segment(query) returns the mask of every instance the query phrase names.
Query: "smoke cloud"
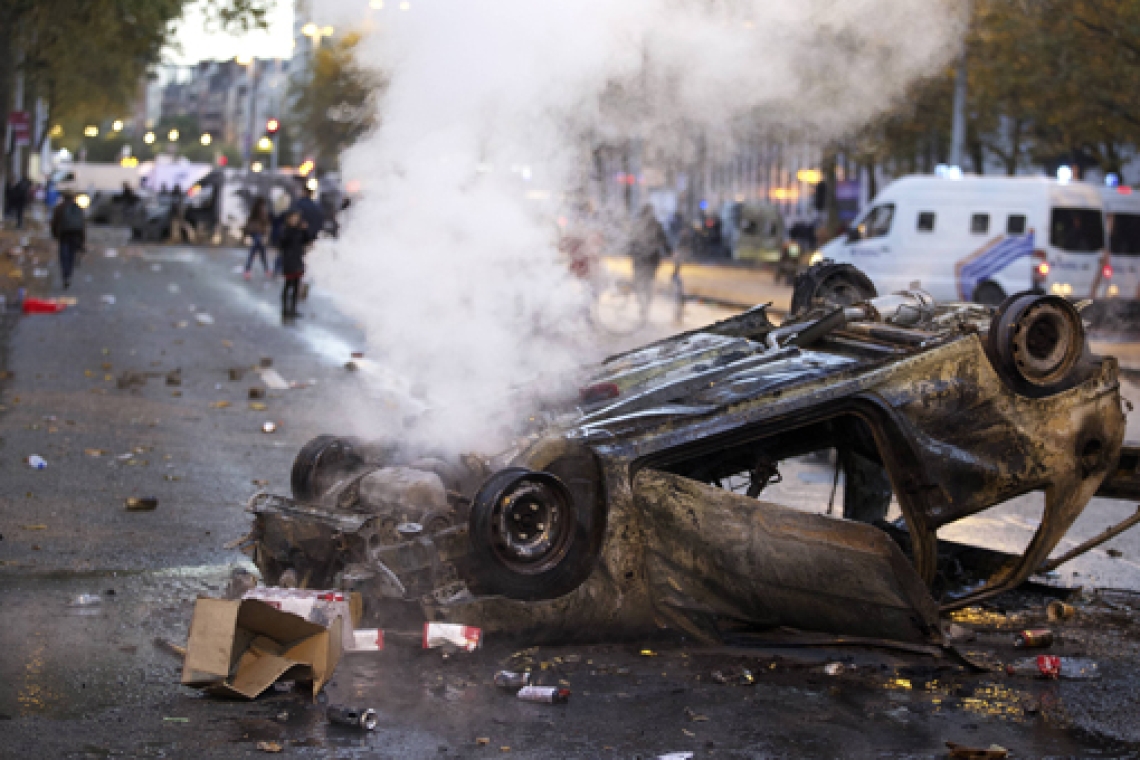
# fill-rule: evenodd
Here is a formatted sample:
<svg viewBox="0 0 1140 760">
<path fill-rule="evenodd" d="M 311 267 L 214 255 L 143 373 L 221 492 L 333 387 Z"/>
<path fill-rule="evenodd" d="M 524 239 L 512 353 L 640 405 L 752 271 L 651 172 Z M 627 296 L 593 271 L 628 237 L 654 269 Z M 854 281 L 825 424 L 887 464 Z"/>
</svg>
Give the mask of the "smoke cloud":
<svg viewBox="0 0 1140 760">
<path fill-rule="evenodd" d="M 726 143 L 755 125 L 779 126 L 826 140 L 857 127 L 891 104 L 915 77 L 930 73 L 949 59 L 961 29 L 953 3 L 942 0 L 411 0 L 407 11 L 395 0 L 371 14 L 361 63 L 384 70 L 391 82 L 379 105 L 382 127 L 342 157 L 343 176 L 363 180 L 364 195 L 345 217 L 341 238 L 309 257 L 317 280 L 367 328 L 379 399 L 357 418 L 364 434 L 375 436 L 380 428 L 452 450 L 495 447 L 501 420 L 526 414 L 512 390 L 525 381 L 570 377 L 592 343 L 584 297 L 557 251 L 559 201 L 583 186 L 590 173 L 589 145 L 635 137 L 669 150 L 697 132 Z M 326 21 L 343 29 L 361 23 L 363 0 L 335 0 L 319 4 Z M 426 406 L 434 410 L 408 431 L 396 427 Z"/>
</svg>

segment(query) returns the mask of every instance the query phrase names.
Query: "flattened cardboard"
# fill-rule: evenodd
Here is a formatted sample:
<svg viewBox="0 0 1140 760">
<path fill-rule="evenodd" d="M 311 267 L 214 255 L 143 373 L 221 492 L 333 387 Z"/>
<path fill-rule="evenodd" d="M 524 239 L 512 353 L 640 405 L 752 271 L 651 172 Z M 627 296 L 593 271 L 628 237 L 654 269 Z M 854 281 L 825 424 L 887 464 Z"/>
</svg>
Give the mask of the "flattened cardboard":
<svg viewBox="0 0 1140 760">
<path fill-rule="evenodd" d="M 342 618 L 336 618 L 329 629 L 256 600 L 231 601 L 203 597 L 197 600 L 188 638 L 182 683 L 220 696 L 254 699 L 289 671 L 294 680 L 312 680 L 314 698 L 331 676 L 341 656 Z"/>
</svg>

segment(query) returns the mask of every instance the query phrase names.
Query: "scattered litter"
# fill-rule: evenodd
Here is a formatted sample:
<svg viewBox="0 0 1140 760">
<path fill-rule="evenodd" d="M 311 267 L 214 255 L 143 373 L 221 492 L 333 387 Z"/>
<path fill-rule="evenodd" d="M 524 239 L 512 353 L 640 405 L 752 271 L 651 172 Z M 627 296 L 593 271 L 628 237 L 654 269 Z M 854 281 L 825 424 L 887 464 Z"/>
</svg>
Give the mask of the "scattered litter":
<svg viewBox="0 0 1140 760">
<path fill-rule="evenodd" d="M 344 366 L 346 370 L 351 372 L 358 371 L 359 367 L 356 362 L 352 361 L 348 361 Z"/>
<path fill-rule="evenodd" d="M 270 368 L 273 363 L 273 359 L 270 357 L 262 357 L 259 361 L 259 366 L 262 368 Z"/>
<path fill-rule="evenodd" d="M 102 303 L 109 305 L 114 305 L 116 302 L 116 298 L 114 295 L 106 294 L 101 297 Z"/>
<path fill-rule="evenodd" d="M 150 266 L 152 272 L 158 272 L 162 270 L 162 267 L 160 263 L 155 263 Z"/>
<path fill-rule="evenodd" d="M 423 533 L 423 528 L 422 524 L 413 522 L 405 522 L 397 525 L 396 530 L 401 537 L 409 539 L 416 537 Z"/>
<path fill-rule="evenodd" d="M 65 310 L 66 304 L 62 303 L 59 299 L 48 299 L 24 298 L 22 309 L 24 314 L 52 314 L 59 313 Z"/>
<path fill-rule="evenodd" d="M 229 379 L 232 381 L 240 381 L 244 375 L 246 370 L 240 367 L 232 368 L 228 369 Z"/>
<path fill-rule="evenodd" d="M 166 385 L 171 386 L 180 386 L 182 383 L 181 369 L 179 368 L 170 371 L 166 375 Z"/>
<path fill-rule="evenodd" d="M 258 487 L 266 487 L 270 484 L 268 480 L 259 479 L 255 479 L 250 482 L 254 485 Z"/>
<path fill-rule="evenodd" d="M 350 651 L 356 652 L 381 651 L 384 649 L 384 633 L 382 629 L 355 629 L 353 632 L 354 643 Z"/>
<path fill-rule="evenodd" d="M 835 676 L 842 674 L 847 669 L 843 663 L 833 662 L 834 663 L 829 663 L 824 666 L 823 671 L 826 675 Z"/>
<path fill-rule="evenodd" d="M 330 723 L 367 731 L 375 731 L 378 721 L 376 712 L 369 708 L 356 708 L 344 706 L 330 705 L 326 711 L 327 718 Z"/>
<path fill-rule="evenodd" d="M 103 255 L 107 258 L 116 258 L 119 254 L 117 250 L 113 248 L 106 248 Z"/>
<path fill-rule="evenodd" d="M 258 750 L 269 753 L 281 753 L 284 748 L 280 743 L 273 741 L 259 741 L 256 746 Z"/>
<path fill-rule="evenodd" d="M 126 499 L 126 509 L 129 511 L 141 512 L 142 511 L 154 511 L 158 505 L 158 499 L 154 497 L 131 497 Z"/>
<path fill-rule="evenodd" d="M 1054 635 L 1052 631 L 1048 629 L 1031 629 L 1019 632 L 1015 635 L 1013 643 L 1015 647 L 1024 648 L 1047 648 L 1053 645 L 1054 641 Z"/>
<path fill-rule="evenodd" d="M 154 645 L 158 648 L 181 659 L 185 657 L 187 651 L 185 647 L 177 645 L 161 637 L 156 637 L 153 641 Z"/>
<path fill-rule="evenodd" d="M 709 720 L 707 716 L 697 713 L 690 708 L 684 708 L 684 716 L 691 722 L 706 722 Z"/>
<path fill-rule="evenodd" d="M 176 294 L 180 293 L 180 285 L 172 283 L 168 285 L 168 291 L 172 294 Z"/>
<path fill-rule="evenodd" d="M 1106 554 L 1111 558 L 1120 558 L 1123 556 L 1123 552 L 1117 549 L 1110 548 L 1106 550 Z"/>
<path fill-rule="evenodd" d="M 648 649 L 643 649 L 638 653 L 644 657 L 655 657 L 658 655 L 655 651 Z"/>
<path fill-rule="evenodd" d="M 88 448 L 83 451 L 87 456 L 94 457 L 100 457 L 105 456 L 108 452 L 105 450 L 94 448 Z"/>
<path fill-rule="evenodd" d="M 273 690 L 278 693 L 287 693 L 293 691 L 296 686 L 296 681 L 279 681 L 273 684 Z M 285 722 L 288 718 L 288 712 L 280 714 L 284 716 L 281 722 Z"/>
<path fill-rule="evenodd" d="M 195 314 L 195 321 L 200 325 L 211 325 L 215 324 L 214 318 L 208 313 L 203 312 Z"/>
<path fill-rule="evenodd" d="M 71 607 L 86 607 L 97 606 L 102 603 L 102 598 L 96 594 L 82 594 L 73 598 L 69 605 Z"/>
<path fill-rule="evenodd" d="M 334 619 L 329 627 L 308 621 L 257 599 L 235 601 L 200 597 L 195 601 L 181 683 L 221 697 L 255 699 L 288 672 L 294 681 L 311 682 L 313 697 L 317 696 L 331 677 L 338 663 L 341 648 L 336 638 L 341 636 L 342 620 Z"/>
<path fill-rule="evenodd" d="M 482 633 L 480 628 L 454 624 L 430 622 L 424 624 L 423 643 L 423 649 L 439 648 L 447 645 L 451 645 L 469 652 L 475 651 L 481 645 Z"/>
<path fill-rule="evenodd" d="M 224 400 L 220 400 L 222 401 L 211 402 L 209 406 L 216 409 L 223 409 L 231 406 L 231 402 Z"/>
<path fill-rule="evenodd" d="M 266 434 L 273 434 L 277 429 L 276 423 L 269 421 L 262 424 L 262 432 Z"/>
<path fill-rule="evenodd" d="M 1054 679 L 1061 678 L 1076 680 L 1087 680 L 1099 678 L 1099 668 L 1095 661 L 1085 658 L 1060 657 L 1049 655 L 1041 655 L 1034 658 L 1023 658 L 1007 665 L 1006 674 Z"/>
<path fill-rule="evenodd" d="M 185 717 L 164 717 L 162 722 L 171 723 L 189 723 L 189 719 Z"/>
<path fill-rule="evenodd" d="M 364 353 L 360 351 L 355 351 L 351 353 L 351 359 L 360 359 L 364 358 Z"/>
<path fill-rule="evenodd" d="M 174 326 L 179 329 L 184 329 L 188 327 L 189 321 L 182 320 L 175 323 Z"/>
<path fill-rule="evenodd" d="M 532 675 L 528 672 L 499 671 L 494 677 L 494 682 L 496 686 L 503 689 L 516 691 L 530 685 Z"/>
<path fill-rule="evenodd" d="M 50 273 L 48 269 L 44 268 L 35 268 L 33 271 L 33 277 L 38 278 L 47 278 Z"/>
<path fill-rule="evenodd" d="M 48 468 L 47 461 L 38 455 L 31 455 L 25 459 L 25 463 L 31 468 L 40 470 Z"/>
<path fill-rule="evenodd" d="M 656 760 L 691 760 L 695 757 L 693 752 L 677 752 L 673 753 L 670 753 L 656 757 Z"/>
<path fill-rule="evenodd" d="M 341 643 L 341 650 L 351 650 L 355 644 L 353 633 L 353 620 L 348 597 L 344 592 L 336 591 L 271 587 L 253 587 L 242 595 L 242 600 L 258 600 L 278 610 L 295 615 L 306 621 L 329 628 L 335 620 L 340 619 Z"/>
<path fill-rule="evenodd" d="M 567 703 L 571 693 L 569 689 L 555 687 L 535 686 L 525 686 L 517 693 L 517 698 L 524 701 L 552 704 Z"/>
<path fill-rule="evenodd" d="M 248 399 L 261 399 L 265 397 L 265 389 L 258 387 L 251 387 L 248 391 Z"/>
<path fill-rule="evenodd" d="M 252 402 L 249 404 L 249 408 L 254 411 L 260 411 L 258 412 L 266 411 L 268 408 L 267 404 L 260 402 Z"/>
<path fill-rule="evenodd" d="M 1047 617 L 1050 622 L 1056 622 L 1070 619 L 1074 616 L 1076 611 L 1074 607 L 1058 600 L 1053 600 L 1047 606 L 1046 611 Z"/>
<path fill-rule="evenodd" d="M 945 746 L 950 750 L 949 757 L 958 760 L 1003 760 L 1008 757 L 1008 750 L 996 744 L 991 744 L 989 748 L 984 749 L 978 748 L 974 748 L 948 741 Z"/>
<path fill-rule="evenodd" d="M 279 373 L 273 369 L 261 369 L 260 375 L 264 384 L 271 390 L 285 390 L 289 389 L 289 385 Z"/>
<path fill-rule="evenodd" d="M 47 530 L 47 524 L 26 524 L 21 526 L 23 530 L 34 531 L 43 531 Z"/>
<path fill-rule="evenodd" d="M 475 739 L 475 743 L 479 746 L 486 746 L 490 744 L 490 739 L 485 737 L 479 737 Z"/>
</svg>

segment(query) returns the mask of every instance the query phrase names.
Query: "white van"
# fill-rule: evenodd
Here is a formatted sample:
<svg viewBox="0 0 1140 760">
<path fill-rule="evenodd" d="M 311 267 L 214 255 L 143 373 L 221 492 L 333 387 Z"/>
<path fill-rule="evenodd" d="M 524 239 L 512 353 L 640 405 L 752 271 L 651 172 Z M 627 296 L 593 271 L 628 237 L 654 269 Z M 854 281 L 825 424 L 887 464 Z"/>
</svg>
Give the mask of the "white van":
<svg viewBox="0 0 1140 760">
<path fill-rule="evenodd" d="M 924 175 L 903 177 L 886 187 L 853 224 L 847 236 L 835 239 L 821 250 L 821 257 L 856 265 L 873 281 L 880 294 L 905 289 L 917 281 L 939 301 L 974 301 L 995 305 L 1013 293 L 1036 290 L 1078 298 L 1090 297 L 1100 280 L 1104 264 L 1105 230 L 1100 189 L 1080 182 L 1063 183 L 1042 177 L 1000 177 L 966 176 L 955 179 Z"/>
<path fill-rule="evenodd" d="M 1106 221 L 1109 261 L 1110 266 L 1104 273 L 1096 295 L 1100 297 L 1131 299 L 1140 299 L 1140 195 L 1127 186 L 1101 188 L 1101 192 Z"/>
</svg>

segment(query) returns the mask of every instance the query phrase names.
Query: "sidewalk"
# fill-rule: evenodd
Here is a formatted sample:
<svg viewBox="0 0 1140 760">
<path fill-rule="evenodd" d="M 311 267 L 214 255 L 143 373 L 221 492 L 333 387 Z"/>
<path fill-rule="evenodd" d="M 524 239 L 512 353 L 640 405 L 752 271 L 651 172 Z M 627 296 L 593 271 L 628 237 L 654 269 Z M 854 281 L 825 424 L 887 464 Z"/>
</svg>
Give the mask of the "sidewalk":
<svg viewBox="0 0 1140 760">
<path fill-rule="evenodd" d="M 741 309 L 748 309 L 760 304 L 771 303 L 773 313 L 786 314 L 791 305 L 792 287 L 775 282 L 774 273 L 749 267 L 702 262 L 687 262 L 682 265 L 681 276 L 686 296 Z M 605 259 L 605 265 L 610 272 L 622 276 L 631 276 L 632 269 L 630 259 L 622 257 L 610 257 Z M 673 266 L 671 261 L 664 261 L 657 272 L 657 285 L 659 290 L 670 289 Z"/>
</svg>

